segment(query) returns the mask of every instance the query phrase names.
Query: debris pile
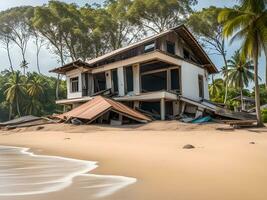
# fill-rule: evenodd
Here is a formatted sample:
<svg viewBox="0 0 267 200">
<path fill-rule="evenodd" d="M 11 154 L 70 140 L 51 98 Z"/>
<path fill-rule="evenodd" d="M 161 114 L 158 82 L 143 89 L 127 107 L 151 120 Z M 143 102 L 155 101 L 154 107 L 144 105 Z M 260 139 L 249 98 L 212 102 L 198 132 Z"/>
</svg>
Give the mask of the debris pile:
<svg viewBox="0 0 267 200">
<path fill-rule="evenodd" d="M 31 115 L 27 115 L 29 116 L 25 116 L 11 120 L 6 122 L 0 123 L 0 129 L 11 129 L 27 127 L 36 126 L 52 123 L 54 123 L 55 122 L 51 120 L 46 118 L 33 116 Z"/>
<path fill-rule="evenodd" d="M 123 104 L 114 100 L 100 96 L 93 97 L 93 99 L 70 111 L 56 116 L 55 117 L 62 120 L 62 121 L 71 123 L 76 125 L 87 124 L 93 123 L 93 122 L 114 124 L 115 125 L 119 125 L 123 123 L 129 123 L 132 121 L 137 122 L 146 123 L 152 120 L 150 118 L 131 108 L 130 108 Z"/>
</svg>

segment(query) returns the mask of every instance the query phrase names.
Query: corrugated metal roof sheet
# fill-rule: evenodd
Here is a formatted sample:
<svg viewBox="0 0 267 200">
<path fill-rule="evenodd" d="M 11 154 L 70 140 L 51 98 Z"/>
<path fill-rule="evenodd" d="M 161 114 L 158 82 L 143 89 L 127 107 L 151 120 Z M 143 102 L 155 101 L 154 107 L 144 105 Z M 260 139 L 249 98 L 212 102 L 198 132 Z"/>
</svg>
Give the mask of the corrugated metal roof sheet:
<svg viewBox="0 0 267 200">
<path fill-rule="evenodd" d="M 152 120 L 139 112 L 132 109 L 119 102 L 117 102 L 111 99 L 106 98 L 101 96 L 98 96 L 93 99 L 70 111 L 63 114 L 57 116 L 58 118 L 63 119 L 67 119 L 74 118 L 83 119 L 91 121 L 96 119 L 107 112 L 111 110 L 115 112 L 119 113 L 125 116 L 141 122 L 145 121 L 147 122 Z"/>
</svg>

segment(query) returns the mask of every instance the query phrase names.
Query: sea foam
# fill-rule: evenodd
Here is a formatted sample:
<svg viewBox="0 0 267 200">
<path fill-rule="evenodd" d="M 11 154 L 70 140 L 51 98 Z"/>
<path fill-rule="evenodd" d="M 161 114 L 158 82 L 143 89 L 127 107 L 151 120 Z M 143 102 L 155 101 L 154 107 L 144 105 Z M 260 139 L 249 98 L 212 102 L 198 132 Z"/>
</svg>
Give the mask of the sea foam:
<svg viewBox="0 0 267 200">
<path fill-rule="evenodd" d="M 98 167 L 97 162 L 87 161 L 61 157 L 57 156 L 37 155 L 31 152 L 26 148 L 4 146 L 0 146 L 0 197 L 11 197 L 33 195 L 39 195 L 46 194 L 68 189 L 68 187 L 72 187 L 74 180 L 79 179 L 74 183 L 76 189 L 89 192 L 90 190 L 90 195 L 96 197 L 103 197 L 108 196 L 127 186 L 136 182 L 135 178 L 121 176 L 101 175 L 90 174 L 89 172 Z"/>
</svg>

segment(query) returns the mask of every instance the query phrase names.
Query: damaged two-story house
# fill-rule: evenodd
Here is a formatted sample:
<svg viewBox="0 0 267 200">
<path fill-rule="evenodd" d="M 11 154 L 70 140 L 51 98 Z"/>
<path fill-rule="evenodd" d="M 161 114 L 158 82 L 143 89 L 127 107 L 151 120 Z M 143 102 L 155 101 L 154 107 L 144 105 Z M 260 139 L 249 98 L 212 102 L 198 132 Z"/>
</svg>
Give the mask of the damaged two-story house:
<svg viewBox="0 0 267 200">
<path fill-rule="evenodd" d="M 83 103 L 89 101 L 99 94 L 109 94 L 110 97 L 131 107 L 158 116 L 162 120 L 173 117 L 185 112 L 198 115 L 197 114 L 202 112 L 204 108 L 201 103 L 205 100 L 209 100 L 208 83 L 208 75 L 218 72 L 215 66 L 203 49 L 185 26 L 181 25 L 147 38 L 125 47 L 116 50 L 91 60 L 84 61 L 78 60 L 50 71 L 65 75 L 67 83 L 67 99 L 57 100 L 56 104 L 70 105 L 74 108 Z"/>
</svg>

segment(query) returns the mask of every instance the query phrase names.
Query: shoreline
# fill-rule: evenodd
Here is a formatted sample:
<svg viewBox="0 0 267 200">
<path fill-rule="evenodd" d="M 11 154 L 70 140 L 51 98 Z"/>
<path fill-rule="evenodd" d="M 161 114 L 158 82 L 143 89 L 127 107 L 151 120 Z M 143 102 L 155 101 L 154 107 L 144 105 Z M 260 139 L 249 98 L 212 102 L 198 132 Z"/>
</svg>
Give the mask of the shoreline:
<svg viewBox="0 0 267 200">
<path fill-rule="evenodd" d="M 8 197 L 12 198 L 23 197 L 28 198 L 33 195 L 39 195 L 48 194 L 52 192 L 58 192 L 64 190 L 73 185 L 74 181 L 77 177 L 83 177 L 105 179 L 110 180 L 109 186 L 106 190 L 104 189 L 94 196 L 102 197 L 106 197 L 110 196 L 114 193 L 118 192 L 121 189 L 137 182 L 136 178 L 130 177 L 110 175 L 102 175 L 90 173 L 94 170 L 99 167 L 98 163 L 95 161 L 84 160 L 59 156 L 42 154 L 36 154 L 33 149 L 25 147 L 9 146 L 4 145 L 0 145 L 0 149 L 6 149 L 11 150 L 13 149 L 19 153 L 16 155 L 26 155 L 30 157 L 34 157 L 38 159 L 50 159 L 52 163 L 52 161 L 65 161 L 71 163 L 76 163 L 83 164 L 84 166 L 70 173 L 68 173 L 62 177 L 64 181 L 62 182 L 56 179 L 50 181 L 59 181 L 57 185 L 54 186 L 49 189 L 40 189 L 36 191 L 32 190 L 26 192 L 4 193 L 0 193 L 0 197 Z M 112 183 L 111 179 L 116 180 Z"/>
<path fill-rule="evenodd" d="M 42 130 L 38 131 L 31 129 L 4 132 L 0 132 L 0 144 L 32 148 L 35 153 L 60 156 L 77 159 L 97 161 L 99 167 L 89 173 L 104 175 L 116 175 L 137 178 L 137 182 L 113 194 L 110 199 L 120 199 L 135 200 L 144 199 L 148 200 L 161 199 L 172 199 L 205 200 L 209 199 L 228 200 L 264 200 L 267 194 L 263 188 L 267 183 L 266 177 L 267 159 L 266 153 L 267 149 L 267 128 L 251 130 L 245 129 L 230 131 L 220 131 L 216 130 L 217 125 L 204 125 L 191 129 L 193 126 L 182 127 L 182 125 L 173 122 L 167 123 L 156 122 L 151 124 L 147 127 L 137 128 L 126 127 L 120 128 L 104 127 L 74 127 L 64 125 L 61 129 L 66 131 L 58 131 L 60 125 L 46 127 Z M 197 148 L 190 150 L 186 150 L 181 147 L 186 144 L 192 144 Z M 174 125 L 179 126 L 179 130 L 165 128 Z M 251 145 L 252 140 L 256 145 Z M 164 132 L 161 130 L 165 127 Z"/>
</svg>

